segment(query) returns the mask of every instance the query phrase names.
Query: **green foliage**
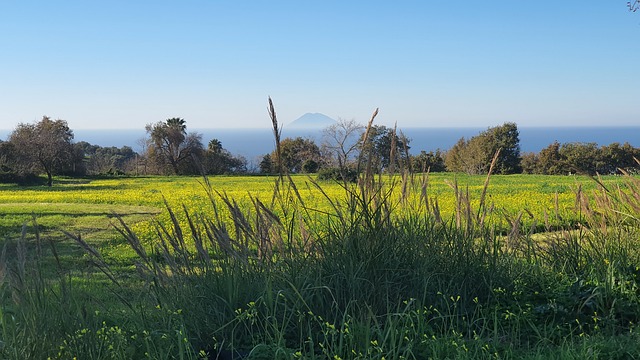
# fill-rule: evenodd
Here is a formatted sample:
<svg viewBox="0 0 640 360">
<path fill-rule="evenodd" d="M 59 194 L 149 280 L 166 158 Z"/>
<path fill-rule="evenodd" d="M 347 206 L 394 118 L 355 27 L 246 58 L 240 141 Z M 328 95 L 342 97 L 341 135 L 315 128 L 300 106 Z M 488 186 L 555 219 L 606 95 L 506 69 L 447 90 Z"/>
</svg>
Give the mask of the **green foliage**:
<svg viewBox="0 0 640 360">
<path fill-rule="evenodd" d="M 328 167 L 321 169 L 318 173 L 317 179 L 323 181 L 331 180 L 336 181 L 343 183 L 356 183 L 358 179 L 358 174 L 356 170 L 351 168 Z"/>
<path fill-rule="evenodd" d="M 246 172 L 246 159 L 239 157 L 235 157 L 228 151 L 222 147 L 222 143 L 217 139 L 212 139 L 209 143 L 205 153 L 204 170 L 206 174 L 220 175 L 221 174 L 237 174 Z"/>
<path fill-rule="evenodd" d="M 596 173 L 598 154 L 599 150 L 596 143 L 565 143 L 560 146 L 559 155 L 571 172 L 575 173 L 592 174 Z"/>
<path fill-rule="evenodd" d="M 560 152 L 560 144 L 556 141 L 540 152 L 534 173 L 552 175 L 560 175 L 567 174 L 571 171 L 568 167 L 566 162 Z"/>
<path fill-rule="evenodd" d="M 51 187 L 53 175 L 65 173 L 73 168 L 74 160 L 74 153 L 72 144 L 73 134 L 65 120 L 52 120 L 45 115 L 40 122 L 33 124 L 19 124 L 9 137 L 9 141 L 13 146 L 13 163 L 11 168 L 19 174 L 38 174 L 42 172 L 46 173 L 48 180 L 47 184 Z"/>
<path fill-rule="evenodd" d="M 541 150 L 539 154 L 529 154 L 527 160 L 526 173 L 557 175 L 575 173 L 592 175 L 599 174 L 617 174 L 621 172 L 633 173 L 637 172 L 638 164 L 635 159 L 640 158 L 640 149 L 634 147 L 627 143 L 623 144 L 615 143 L 605 146 L 598 147 L 596 143 L 569 143 L 561 144 L 556 142 Z"/>
<path fill-rule="evenodd" d="M 597 164 L 597 172 L 600 174 L 615 174 L 620 172 L 620 169 L 629 173 L 637 172 L 638 164 L 635 159 L 640 159 L 640 148 L 636 148 L 628 143 L 620 144 L 615 142 L 600 148 L 600 158 Z"/>
<path fill-rule="evenodd" d="M 411 162 L 413 167 L 412 172 L 418 173 L 427 171 L 434 172 L 442 172 L 446 171 L 445 160 L 444 161 L 445 154 L 439 150 L 427 152 L 422 150 L 419 155 L 411 157 Z"/>
<path fill-rule="evenodd" d="M 495 164 L 494 172 L 498 174 L 513 174 L 521 172 L 520 157 L 519 134 L 516 123 L 506 123 L 500 126 L 490 128 L 473 137 L 468 140 L 462 138 L 446 153 L 445 163 L 448 170 L 455 172 L 463 172 L 469 174 L 486 174 L 495 154 L 499 151 L 499 155 Z"/>
<path fill-rule="evenodd" d="M 303 172 L 303 166 L 306 161 L 313 161 L 320 165 L 321 159 L 320 149 L 313 140 L 300 137 L 294 138 L 296 139 L 288 138 L 283 139 L 280 143 L 280 155 L 275 150 L 270 156 L 274 163 L 280 163 L 288 173 L 299 173 Z M 278 155 L 281 156 L 280 162 L 278 160 Z"/>
<path fill-rule="evenodd" d="M 185 174 L 201 174 L 198 162 L 201 164 L 204 150 L 202 143 L 202 135 L 197 133 L 187 133 L 186 128 L 186 120 L 179 118 L 170 118 L 165 121 L 147 125 L 146 130 L 149 136 L 147 157 L 155 164 L 162 173 Z"/>
<path fill-rule="evenodd" d="M 366 143 L 361 140 L 363 155 L 371 160 L 373 168 L 382 170 L 401 169 L 404 162 L 407 160 L 410 140 L 403 136 L 398 135 L 395 128 L 392 129 L 382 125 L 372 125 L 369 130 Z"/>
<path fill-rule="evenodd" d="M 519 132 L 515 123 L 506 123 L 501 126 L 491 128 L 485 132 L 486 140 L 487 152 L 491 157 L 499 151 L 499 155 L 496 163 L 494 173 L 499 174 L 515 174 L 521 172 L 520 157 Z"/>
<path fill-rule="evenodd" d="M 309 159 L 305 160 L 302 166 L 302 172 L 305 173 L 309 174 L 310 173 L 314 173 L 318 172 L 320 165 L 318 162 L 312 159 Z"/>
<path fill-rule="evenodd" d="M 47 185 L 47 179 L 34 174 L 20 174 L 13 172 L 8 172 L 0 171 L 0 183 L 11 184 L 16 184 L 22 186 Z"/>
<path fill-rule="evenodd" d="M 76 164 L 76 174 L 99 175 L 115 175 L 136 172 L 136 167 L 134 162 L 138 159 L 138 155 L 130 146 L 123 146 L 122 148 L 112 147 L 104 147 L 90 144 L 84 141 L 82 141 L 74 144 L 75 152 L 79 154 L 78 158 L 83 160 L 80 164 Z"/>
<path fill-rule="evenodd" d="M 484 172 L 487 164 L 487 156 L 481 146 L 480 140 L 471 141 L 460 138 L 446 154 L 445 159 L 445 164 L 448 171 L 455 172 L 459 172 L 474 175 L 480 174 Z"/>
<path fill-rule="evenodd" d="M 268 154 L 264 155 L 259 165 L 260 173 L 264 174 L 268 174 L 274 172 L 275 165 L 272 158 L 271 154 Z"/>
</svg>

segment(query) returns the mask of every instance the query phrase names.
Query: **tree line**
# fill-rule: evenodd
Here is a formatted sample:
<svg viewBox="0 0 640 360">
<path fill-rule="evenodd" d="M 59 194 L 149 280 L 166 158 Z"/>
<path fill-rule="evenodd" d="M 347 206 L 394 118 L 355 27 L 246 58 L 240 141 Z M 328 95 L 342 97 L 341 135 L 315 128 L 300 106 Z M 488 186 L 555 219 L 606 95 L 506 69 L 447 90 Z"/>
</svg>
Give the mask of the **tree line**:
<svg viewBox="0 0 640 360">
<path fill-rule="evenodd" d="M 283 171 L 290 173 L 318 173 L 320 178 L 331 179 L 354 180 L 365 158 L 367 167 L 388 173 L 409 170 L 415 172 L 458 172 L 470 174 L 486 174 L 495 155 L 497 156 L 493 171 L 499 174 L 515 174 L 520 173 L 558 175 L 577 173 L 590 174 L 613 174 L 621 172 L 637 172 L 640 150 L 627 143 L 599 146 L 595 143 L 553 143 L 537 153 L 521 153 L 517 124 L 509 122 L 486 130 L 468 139 L 462 138 L 448 150 L 422 151 L 416 155 L 410 155 L 410 139 L 396 129 L 374 124 L 367 129 L 356 121 L 340 119 L 334 124 L 324 129 L 321 144 L 317 144 L 314 140 L 299 137 L 282 139 L 278 150 L 263 155 L 256 169 L 248 169 L 246 158 L 232 155 L 217 138 L 210 140 L 205 149 L 201 134 L 187 131 L 186 121 L 180 117 L 145 125 L 147 136 L 142 142 L 142 150 L 139 154 L 130 147 L 103 147 L 82 141 L 74 142 L 74 136 L 66 121 L 45 116 L 34 124 L 19 124 L 5 141 L 0 141 L 0 181 L 12 182 L 30 181 L 45 173 L 47 185 L 51 186 L 53 175 L 83 176 L 90 175 L 146 175 L 151 174 L 172 175 L 227 174 L 262 173 L 267 174 Z"/>
<path fill-rule="evenodd" d="M 202 135 L 194 132 L 187 132 L 186 121 L 180 118 L 172 118 L 146 126 L 147 138 L 143 139 L 142 153 L 135 152 L 130 146 L 116 147 L 103 147 L 83 141 L 73 142 L 74 134 L 65 120 L 54 120 L 44 115 L 41 121 L 31 124 L 19 123 L 5 142 L 0 140 L 0 182 L 28 182 L 37 181 L 39 174 L 46 174 L 46 184 L 51 187 L 53 175 L 79 176 L 96 175 L 168 175 L 221 174 L 242 173 L 246 172 L 247 161 L 242 157 L 234 156 L 224 148 L 219 140 L 213 138 L 206 149 L 202 142 Z"/>
</svg>

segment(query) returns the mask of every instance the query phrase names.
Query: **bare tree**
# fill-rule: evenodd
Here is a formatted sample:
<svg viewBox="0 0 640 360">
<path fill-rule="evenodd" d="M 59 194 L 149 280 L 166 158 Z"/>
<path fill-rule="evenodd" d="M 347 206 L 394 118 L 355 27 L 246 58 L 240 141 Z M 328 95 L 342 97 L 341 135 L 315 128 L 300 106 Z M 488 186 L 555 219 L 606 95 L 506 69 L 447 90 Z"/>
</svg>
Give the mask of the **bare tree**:
<svg viewBox="0 0 640 360">
<path fill-rule="evenodd" d="M 640 8 L 640 0 L 636 0 L 632 1 L 629 1 L 627 4 L 628 7 L 630 11 L 635 12 Z"/>
<path fill-rule="evenodd" d="M 359 145 L 364 130 L 364 126 L 358 123 L 353 119 L 349 120 L 339 119 L 336 123 L 329 126 L 323 130 L 323 142 L 322 144 L 323 152 L 330 154 L 332 160 L 336 162 L 339 168 L 345 168 L 351 160 L 356 158 Z"/>
</svg>

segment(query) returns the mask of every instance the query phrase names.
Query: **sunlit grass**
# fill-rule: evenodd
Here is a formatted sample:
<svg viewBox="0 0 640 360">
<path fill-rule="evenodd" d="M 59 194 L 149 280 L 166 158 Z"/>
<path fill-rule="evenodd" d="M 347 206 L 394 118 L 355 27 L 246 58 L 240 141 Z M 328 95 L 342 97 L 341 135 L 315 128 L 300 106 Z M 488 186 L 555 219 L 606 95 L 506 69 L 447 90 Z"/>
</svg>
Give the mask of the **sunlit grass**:
<svg viewBox="0 0 640 360">
<path fill-rule="evenodd" d="M 549 358 L 620 357 L 638 353 L 638 275 L 638 222 L 634 222 L 632 201 L 598 199 L 603 193 L 592 179 L 580 177 L 526 176 L 492 176 L 486 201 L 479 201 L 487 178 L 447 174 L 429 174 L 425 200 L 422 174 L 412 177 L 381 178 L 385 183 L 367 190 L 329 182 L 317 184 L 307 176 L 295 176 L 275 186 L 276 177 L 211 177 L 207 186 L 201 178 L 164 177 L 72 180 L 60 179 L 52 189 L 0 186 L 0 222 L 5 250 L 1 263 L 0 354 L 13 359 L 48 357 L 57 358 L 210 358 L 233 350 L 251 358 L 417 359 L 436 358 Z M 612 189 L 629 180 L 611 176 L 601 180 Z M 591 198 L 591 208 L 576 200 L 576 193 Z M 486 223 L 478 220 L 481 206 L 487 213 Z M 535 238 L 528 225 L 538 223 Z M 545 222 L 554 225 L 550 237 Z M 437 203 L 441 220 L 434 216 Z"/>
<path fill-rule="evenodd" d="M 209 199 L 205 196 L 201 179 L 197 177 L 149 177 L 141 178 L 97 179 L 78 181 L 65 180 L 55 183 L 52 189 L 44 187 L 31 188 L 4 185 L 0 186 L 0 223 L 13 223 L 23 221 L 33 214 L 37 215 L 42 223 L 48 221 L 43 218 L 58 213 L 64 217 L 95 216 L 108 218 L 114 213 L 126 216 L 137 214 L 155 214 L 164 208 L 163 197 L 171 206 L 179 207 L 183 204 L 194 210 L 209 211 Z M 545 213 L 553 218 L 557 212 L 561 218 L 568 220 L 575 218 L 575 190 L 581 185 L 585 191 L 593 191 L 597 185 L 587 177 L 512 175 L 513 176 L 493 176 L 488 200 L 496 209 L 509 214 L 516 214 L 525 209 L 538 219 L 543 218 Z M 209 180 L 213 189 L 227 195 L 242 204 L 249 205 L 249 195 L 259 198 L 266 203 L 270 202 L 275 177 L 211 177 Z M 456 178 L 460 187 L 468 190 L 472 198 L 477 199 L 482 190 L 484 177 L 446 174 L 430 174 L 428 180 L 428 195 L 432 200 L 437 198 L 441 210 L 445 215 L 454 213 L 455 205 L 450 185 Z M 325 211 L 330 208 L 325 196 L 318 192 L 307 176 L 293 176 L 299 192 L 308 208 Z M 337 199 L 345 194 L 339 183 L 323 182 L 322 186 L 327 195 Z M 604 184 L 617 183 L 621 178 L 611 177 L 603 179 Z M 416 189 L 420 186 L 417 174 L 411 185 Z M 59 224 L 74 227 L 74 221 L 68 220 Z M 420 191 L 413 191 L 414 202 Z M 56 222 L 52 217 L 51 225 Z"/>
</svg>

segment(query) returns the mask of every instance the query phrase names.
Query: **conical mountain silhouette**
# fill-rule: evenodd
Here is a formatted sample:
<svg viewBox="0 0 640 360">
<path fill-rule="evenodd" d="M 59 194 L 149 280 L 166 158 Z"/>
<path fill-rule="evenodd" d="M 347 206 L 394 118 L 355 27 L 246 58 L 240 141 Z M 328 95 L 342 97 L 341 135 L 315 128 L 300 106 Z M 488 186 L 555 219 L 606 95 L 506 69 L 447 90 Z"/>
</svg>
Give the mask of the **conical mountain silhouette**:
<svg viewBox="0 0 640 360">
<path fill-rule="evenodd" d="M 335 120 L 323 114 L 319 113 L 306 113 L 286 126 L 289 128 L 324 128 L 333 124 L 337 122 Z"/>
</svg>

